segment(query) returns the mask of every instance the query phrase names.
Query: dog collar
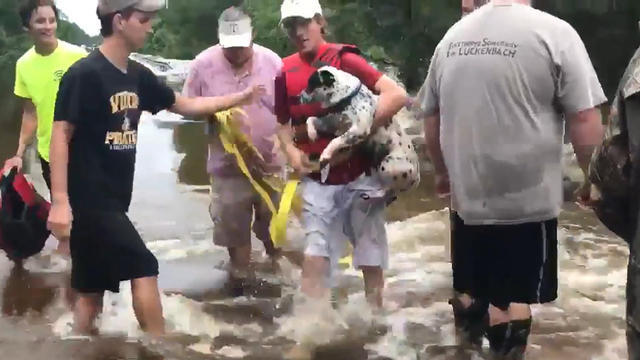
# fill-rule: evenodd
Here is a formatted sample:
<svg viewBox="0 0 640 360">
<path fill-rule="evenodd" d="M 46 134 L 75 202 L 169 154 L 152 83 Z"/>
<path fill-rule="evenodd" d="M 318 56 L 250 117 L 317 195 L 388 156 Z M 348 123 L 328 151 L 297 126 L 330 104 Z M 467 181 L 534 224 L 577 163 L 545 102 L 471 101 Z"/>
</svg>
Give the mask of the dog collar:
<svg viewBox="0 0 640 360">
<path fill-rule="evenodd" d="M 326 108 L 327 113 L 342 113 L 350 104 L 352 100 L 360 91 L 362 87 L 362 83 L 360 82 L 358 86 L 346 97 L 340 100 L 339 102 L 332 106 L 328 108 Z"/>
</svg>

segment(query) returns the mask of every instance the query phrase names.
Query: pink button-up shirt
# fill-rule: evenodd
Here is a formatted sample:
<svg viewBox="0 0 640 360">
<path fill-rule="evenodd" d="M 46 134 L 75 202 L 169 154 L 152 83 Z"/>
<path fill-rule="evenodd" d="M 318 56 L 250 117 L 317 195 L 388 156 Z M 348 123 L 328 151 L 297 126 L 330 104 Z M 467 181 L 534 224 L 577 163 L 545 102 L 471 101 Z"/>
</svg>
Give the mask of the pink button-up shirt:
<svg viewBox="0 0 640 360">
<path fill-rule="evenodd" d="M 188 97 L 207 96 L 222 96 L 241 91 L 254 84 L 262 84 L 266 86 L 267 92 L 257 103 L 242 107 L 248 116 L 242 118 L 244 133 L 248 135 L 265 160 L 267 167 L 267 172 L 275 173 L 281 169 L 283 161 L 276 147 L 277 120 L 274 111 L 274 80 L 281 70 L 282 66 L 282 60 L 275 52 L 254 43 L 254 56 L 251 70 L 243 74 L 237 74 L 223 54 L 222 48 L 218 45 L 208 48 L 197 56 L 191 64 L 191 68 L 183 89 L 183 95 Z M 218 133 L 215 125 L 210 127 L 209 153 L 207 167 L 207 171 L 214 176 L 236 176 L 240 173 L 233 156 L 226 153 L 218 137 Z"/>
</svg>

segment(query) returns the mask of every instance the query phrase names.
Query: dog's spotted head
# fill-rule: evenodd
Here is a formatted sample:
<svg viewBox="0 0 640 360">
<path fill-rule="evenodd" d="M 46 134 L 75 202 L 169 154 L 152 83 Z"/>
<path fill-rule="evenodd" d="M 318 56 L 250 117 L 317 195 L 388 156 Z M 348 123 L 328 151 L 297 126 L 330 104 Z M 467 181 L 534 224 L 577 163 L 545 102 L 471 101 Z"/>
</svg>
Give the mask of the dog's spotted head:
<svg viewBox="0 0 640 360">
<path fill-rule="evenodd" d="M 309 78 L 307 88 L 300 94 L 300 99 L 302 103 L 313 103 L 317 102 L 322 103 L 324 109 L 337 104 L 342 100 L 349 96 L 360 84 L 359 79 L 349 73 L 342 71 L 330 66 L 324 66 L 319 69 Z"/>
</svg>

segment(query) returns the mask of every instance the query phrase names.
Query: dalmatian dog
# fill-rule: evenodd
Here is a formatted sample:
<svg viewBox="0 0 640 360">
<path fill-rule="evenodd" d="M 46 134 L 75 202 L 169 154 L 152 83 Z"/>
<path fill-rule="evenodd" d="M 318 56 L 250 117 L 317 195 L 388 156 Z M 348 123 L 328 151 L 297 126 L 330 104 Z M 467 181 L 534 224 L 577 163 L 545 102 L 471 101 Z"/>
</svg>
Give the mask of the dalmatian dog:
<svg viewBox="0 0 640 360">
<path fill-rule="evenodd" d="M 315 140 L 319 134 L 335 136 L 320 155 L 321 180 L 325 182 L 329 172 L 329 162 L 337 153 L 357 148 L 371 157 L 375 166 L 370 173 L 378 177 L 385 188 L 396 193 L 410 190 L 420 182 L 419 160 L 411 140 L 398 123 L 394 121 L 384 127 L 380 127 L 372 135 L 371 131 L 379 97 L 371 91 L 355 76 L 330 66 L 325 66 L 318 69 L 309 79 L 307 88 L 301 93 L 301 101 L 305 103 L 318 102 L 328 114 L 321 117 L 310 117 L 307 121 L 307 131 L 310 139 Z"/>
</svg>

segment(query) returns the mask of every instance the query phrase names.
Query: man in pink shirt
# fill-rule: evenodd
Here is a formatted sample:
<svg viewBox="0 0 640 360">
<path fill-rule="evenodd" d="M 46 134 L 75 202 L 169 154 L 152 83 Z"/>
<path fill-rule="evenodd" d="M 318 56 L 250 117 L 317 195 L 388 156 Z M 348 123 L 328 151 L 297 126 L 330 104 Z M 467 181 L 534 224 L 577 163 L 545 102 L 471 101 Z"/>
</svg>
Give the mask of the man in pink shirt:
<svg viewBox="0 0 640 360">
<path fill-rule="evenodd" d="M 275 144 L 277 121 L 273 113 L 274 101 L 274 79 L 282 67 L 282 60 L 276 53 L 253 42 L 253 31 L 250 17 L 239 7 L 230 7 L 221 14 L 218 23 L 219 44 L 205 50 L 197 56 L 193 62 L 182 93 L 188 97 L 226 95 L 246 88 L 252 84 L 266 84 L 267 94 L 259 101 L 242 108 L 247 116 L 241 116 L 242 129 L 261 154 L 264 161 L 257 158 L 248 159 L 247 164 L 254 177 L 262 177 L 266 175 L 280 173 L 284 162 L 277 153 Z M 233 155 L 226 153 L 219 139 L 218 122 L 208 125 L 209 145 L 208 172 L 213 178 L 210 212 L 214 223 L 214 244 L 228 248 L 230 258 L 232 278 L 236 280 L 236 290 L 241 285 L 249 267 L 251 255 L 251 229 L 253 220 L 253 231 L 264 244 L 268 255 L 274 257 L 277 253 L 269 234 L 271 213 L 263 200 L 240 169 Z"/>
</svg>

